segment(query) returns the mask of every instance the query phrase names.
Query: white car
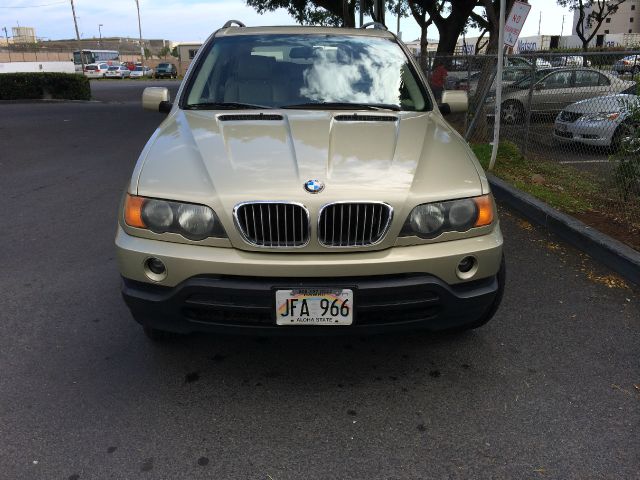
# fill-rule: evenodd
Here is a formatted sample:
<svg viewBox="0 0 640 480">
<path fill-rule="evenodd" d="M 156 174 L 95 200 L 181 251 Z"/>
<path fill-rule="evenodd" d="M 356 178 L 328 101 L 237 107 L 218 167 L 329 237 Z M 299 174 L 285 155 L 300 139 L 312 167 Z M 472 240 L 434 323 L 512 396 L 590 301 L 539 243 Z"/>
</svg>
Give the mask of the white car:
<svg viewBox="0 0 640 480">
<path fill-rule="evenodd" d="M 110 66 L 106 73 L 106 78 L 119 78 L 121 79 L 126 78 L 130 78 L 131 72 L 124 64 L 119 66 Z"/>
<path fill-rule="evenodd" d="M 84 75 L 89 78 L 104 78 L 109 68 L 109 65 L 105 63 L 98 64 L 92 64 L 86 65 L 84 71 Z"/>
<path fill-rule="evenodd" d="M 556 118 L 554 128 L 554 138 L 563 141 L 571 141 L 594 146 L 621 148 L 630 153 L 640 153 L 640 138 L 638 134 L 640 126 L 640 120 L 632 113 L 640 110 L 640 97 L 636 95 L 624 94 L 618 94 L 580 101 L 567 106 Z"/>
<path fill-rule="evenodd" d="M 130 72 L 130 78 L 135 78 L 152 77 L 153 71 L 154 70 L 147 66 L 136 66 L 134 70 Z"/>
</svg>

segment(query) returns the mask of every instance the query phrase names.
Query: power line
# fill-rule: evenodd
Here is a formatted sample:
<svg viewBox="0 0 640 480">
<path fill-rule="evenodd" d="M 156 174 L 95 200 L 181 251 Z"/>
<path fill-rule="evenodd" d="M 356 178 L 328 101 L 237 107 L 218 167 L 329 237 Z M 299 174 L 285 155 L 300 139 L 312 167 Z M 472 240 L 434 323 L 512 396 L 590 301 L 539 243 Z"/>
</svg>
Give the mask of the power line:
<svg viewBox="0 0 640 480">
<path fill-rule="evenodd" d="M 20 6 L 0 6 L 0 8 L 5 9 L 17 9 L 36 8 L 50 6 L 66 3 L 66 0 L 61 0 L 61 1 L 45 4 L 34 5 Z"/>
</svg>

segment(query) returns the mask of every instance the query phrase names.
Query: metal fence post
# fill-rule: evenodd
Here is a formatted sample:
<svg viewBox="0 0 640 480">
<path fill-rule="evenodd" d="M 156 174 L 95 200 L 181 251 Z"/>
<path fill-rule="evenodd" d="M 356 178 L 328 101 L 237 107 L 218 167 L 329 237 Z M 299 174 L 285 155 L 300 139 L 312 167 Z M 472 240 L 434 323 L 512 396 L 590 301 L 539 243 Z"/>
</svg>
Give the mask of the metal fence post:
<svg viewBox="0 0 640 480">
<path fill-rule="evenodd" d="M 531 78 L 527 102 L 527 111 L 525 128 L 525 132 L 524 143 L 522 146 L 522 155 L 526 156 L 528 149 L 530 133 L 531 121 L 531 109 L 533 97 L 533 93 L 536 76 L 536 60 L 533 56 L 531 64 Z"/>
</svg>

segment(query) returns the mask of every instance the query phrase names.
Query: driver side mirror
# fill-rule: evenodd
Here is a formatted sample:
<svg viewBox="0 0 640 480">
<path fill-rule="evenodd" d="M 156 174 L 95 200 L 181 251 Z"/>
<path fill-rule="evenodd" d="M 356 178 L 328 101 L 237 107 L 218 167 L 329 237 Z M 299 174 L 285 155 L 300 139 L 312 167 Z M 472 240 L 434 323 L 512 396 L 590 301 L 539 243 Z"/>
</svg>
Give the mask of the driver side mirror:
<svg viewBox="0 0 640 480">
<path fill-rule="evenodd" d="M 439 108 L 442 114 L 447 115 L 453 113 L 465 113 L 468 109 L 468 97 L 466 91 L 451 90 L 442 92 L 442 99 Z"/>
<path fill-rule="evenodd" d="M 169 113 L 173 105 L 170 100 L 170 95 L 168 89 L 164 87 L 148 87 L 144 89 L 142 97 L 142 109 L 165 113 Z"/>
</svg>

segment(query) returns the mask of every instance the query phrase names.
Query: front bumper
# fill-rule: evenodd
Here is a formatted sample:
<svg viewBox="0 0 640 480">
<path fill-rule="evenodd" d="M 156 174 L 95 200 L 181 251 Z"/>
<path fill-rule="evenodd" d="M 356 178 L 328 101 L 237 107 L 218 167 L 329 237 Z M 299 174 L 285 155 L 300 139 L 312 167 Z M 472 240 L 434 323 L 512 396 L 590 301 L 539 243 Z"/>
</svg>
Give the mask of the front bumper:
<svg viewBox="0 0 640 480">
<path fill-rule="evenodd" d="M 462 327 L 482 323 L 491 316 L 499 304 L 504 284 L 504 277 L 502 269 L 498 275 L 462 285 L 450 286 L 436 277 L 423 274 L 412 274 L 366 277 L 346 277 L 326 279 L 306 278 L 295 279 L 225 276 L 202 276 L 191 278 L 175 287 L 164 287 L 123 279 L 123 296 L 135 319 L 145 327 L 166 331 L 189 333 L 197 331 L 239 334 L 278 335 L 327 335 L 362 333 L 374 333 L 420 329 L 435 331 Z M 280 326 L 276 324 L 275 289 L 326 287 L 348 287 L 354 290 L 354 324 L 347 326 Z"/>
<path fill-rule="evenodd" d="M 214 247 L 170 242 L 131 236 L 118 226 L 115 242 L 118 265 L 122 276 L 129 279 L 145 283 L 153 283 L 145 274 L 144 262 L 150 257 L 160 258 L 166 266 L 167 276 L 157 285 L 174 287 L 193 277 L 207 275 L 290 278 L 328 278 L 352 276 L 371 276 L 404 274 L 410 272 L 417 272 L 435 276 L 450 285 L 495 276 L 501 264 L 503 238 L 498 224 L 486 235 L 443 242 L 410 246 L 400 246 L 378 251 L 329 252 L 325 253 L 280 252 L 274 251 L 262 252 L 246 251 L 233 248 Z M 477 269 L 473 275 L 461 280 L 455 272 L 459 263 L 467 255 L 473 255 L 477 260 Z"/>
<path fill-rule="evenodd" d="M 585 122 L 577 121 L 573 123 L 568 123 L 555 121 L 553 136 L 560 141 L 569 141 L 576 142 L 588 145 L 606 147 L 610 146 L 612 141 L 613 136 L 618 125 L 612 122 Z"/>
<path fill-rule="evenodd" d="M 244 251 L 236 249 L 173 243 L 131 236 L 119 227 L 116 239 L 117 257 L 123 280 L 123 296 L 135 319 L 145 327 L 184 333 L 195 331 L 287 335 L 359 333 L 415 329 L 441 330 L 465 326 L 480 321 L 497 307 L 504 283 L 502 256 L 502 236 L 498 225 L 487 235 L 438 243 L 389 248 L 385 250 L 345 253 L 269 253 Z M 277 326 L 275 316 L 275 289 L 314 288 L 351 288 L 354 292 L 354 324 L 349 326 Z M 162 282 L 151 282 L 144 274 L 144 262 L 151 256 L 160 258 L 167 266 L 167 276 Z M 477 271 L 467 279 L 462 280 L 456 273 L 459 261 L 471 254 L 477 259 Z"/>
</svg>

